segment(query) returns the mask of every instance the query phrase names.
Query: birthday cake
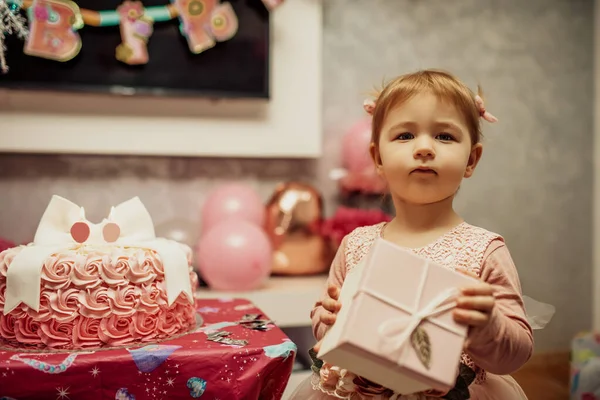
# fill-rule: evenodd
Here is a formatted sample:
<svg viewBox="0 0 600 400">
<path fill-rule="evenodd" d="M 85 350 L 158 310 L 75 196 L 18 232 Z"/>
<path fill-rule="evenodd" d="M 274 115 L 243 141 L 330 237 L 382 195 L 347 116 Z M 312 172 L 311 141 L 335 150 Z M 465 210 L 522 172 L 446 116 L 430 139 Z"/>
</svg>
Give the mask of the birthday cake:
<svg viewBox="0 0 600 400">
<path fill-rule="evenodd" d="M 191 265 L 191 248 L 167 239 L 156 238 L 151 217 L 139 199 L 134 198 L 113 208 L 108 218 L 96 225 L 86 221 L 83 208 L 55 195 L 44 213 L 32 244 L 7 249 L 0 254 L 0 347 L 37 350 L 82 349 L 129 346 L 140 343 L 157 342 L 189 331 L 197 325 L 193 293 L 199 284 Z"/>
</svg>

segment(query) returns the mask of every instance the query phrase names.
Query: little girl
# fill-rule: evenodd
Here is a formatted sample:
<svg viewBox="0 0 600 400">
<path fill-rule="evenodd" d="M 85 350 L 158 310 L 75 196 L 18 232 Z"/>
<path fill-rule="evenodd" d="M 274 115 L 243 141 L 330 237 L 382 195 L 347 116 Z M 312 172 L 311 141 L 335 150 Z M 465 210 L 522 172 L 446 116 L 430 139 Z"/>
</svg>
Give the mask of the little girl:
<svg viewBox="0 0 600 400">
<path fill-rule="evenodd" d="M 453 315 L 455 320 L 470 327 L 461 361 L 461 371 L 471 372 L 471 383 L 468 388 L 469 395 L 457 396 L 458 387 L 450 393 L 431 392 L 408 395 L 394 392 L 344 370 L 315 359 L 312 377 L 300 385 L 291 398 L 301 400 L 314 399 L 384 400 L 388 399 L 417 400 L 448 398 L 482 400 L 518 400 L 527 398 L 518 384 L 509 375 L 518 369 L 530 358 L 533 348 L 532 330 L 526 318 L 518 275 L 508 250 L 501 236 L 465 222 L 453 209 L 453 202 L 463 179 L 472 176 L 482 155 L 480 119 L 496 123 L 496 118 L 486 111 L 482 99 L 451 74 L 434 70 L 426 70 L 401 76 L 389 83 L 380 93 L 375 101 L 365 103 L 365 109 L 372 117 L 372 135 L 370 151 L 377 172 L 387 184 L 395 209 L 395 218 L 390 222 L 356 229 L 345 237 L 332 264 L 325 293 L 311 313 L 314 335 L 319 342 L 333 323 L 341 306 L 337 298 L 347 272 L 360 263 L 374 241 L 380 237 L 447 267 L 476 277 L 481 281 L 478 285 L 463 289 Z"/>
</svg>

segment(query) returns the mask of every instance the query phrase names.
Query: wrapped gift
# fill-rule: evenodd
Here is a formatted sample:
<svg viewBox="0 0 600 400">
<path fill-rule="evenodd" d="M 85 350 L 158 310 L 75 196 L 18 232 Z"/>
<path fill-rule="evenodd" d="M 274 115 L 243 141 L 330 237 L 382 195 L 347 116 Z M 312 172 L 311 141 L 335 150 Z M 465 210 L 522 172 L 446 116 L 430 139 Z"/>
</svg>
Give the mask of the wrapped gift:
<svg viewBox="0 0 600 400">
<path fill-rule="evenodd" d="M 588 332 L 583 332 L 575 337 L 572 342 L 571 361 L 571 389 L 570 400 L 600 400 L 600 333 Z"/>
<path fill-rule="evenodd" d="M 452 317 L 452 310 L 455 306 L 455 299 L 461 288 L 472 285 L 476 282 L 474 278 L 456 272 L 416 255 L 382 239 L 378 239 L 362 263 L 347 273 L 340 296 L 342 306 L 335 323 L 324 337 L 318 356 L 327 363 L 338 366 L 401 394 L 409 394 L 431 389 L 450 390 L 455 384 L 467 330 L 466 326 L 455 322 Z"/>
<path fill-rule="evenodd" d="M 37 400 L 41 399 L 84 400 L 114 399 L 121 400 L 191 400 L 195 398 L 233 400 L 281 399 L 291 374 L 297 349 L 296 345 L 253 304 L 243 299 L 198 299 L 195 308 L 205 323 L 193 332 L 161 342 L 147 343 L 125 348 L 104 349 L 100 351 L 44 351 L 34 352 L 0 348 L 0 399 Z"/>
</svg>

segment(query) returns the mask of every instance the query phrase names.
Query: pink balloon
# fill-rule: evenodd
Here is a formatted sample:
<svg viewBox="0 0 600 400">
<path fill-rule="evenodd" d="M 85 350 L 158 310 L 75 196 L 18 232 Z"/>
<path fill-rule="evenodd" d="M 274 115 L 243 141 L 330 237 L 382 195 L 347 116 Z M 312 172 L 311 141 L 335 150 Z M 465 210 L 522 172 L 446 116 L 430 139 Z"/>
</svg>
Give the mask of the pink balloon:
<svg viewBox="0 0 600 400">
<path fill-rule="evenodd" d="M 202 277 L 212 289 L 235 291 L 251 290 L 261 286 L 271 273 L 272 259 L 273 254 L 270 241 L 263 229 L 254 224 L 248 222 L 229 219 L 222 222 L 212 228 L 199 242 L 197 255 L 199 271 Z"/>
<path fill-rule="evenodd" d="M 261 199 L 255 190 L 248 185 L 232 183 L 220 186 L 210 193 L 205 202 L 202 209 L 202 232 L 205 233 L 214 226 L 227 219 L 232 218 L 238 221 L 246 221 L 259 226 L 263 226 L 265 217 L 265 207 Z"/>
<path fill-rule="evenodd" d="M 343 138 L 342 149 L 342 161 L 344 168 L 350 172 L 361 172 L 368 168 L 375 168 L 369 152 L 369 148 L 371 139 L 371 119 L 369 118 L 360 121 L 350 128 Z"/>
</svg>

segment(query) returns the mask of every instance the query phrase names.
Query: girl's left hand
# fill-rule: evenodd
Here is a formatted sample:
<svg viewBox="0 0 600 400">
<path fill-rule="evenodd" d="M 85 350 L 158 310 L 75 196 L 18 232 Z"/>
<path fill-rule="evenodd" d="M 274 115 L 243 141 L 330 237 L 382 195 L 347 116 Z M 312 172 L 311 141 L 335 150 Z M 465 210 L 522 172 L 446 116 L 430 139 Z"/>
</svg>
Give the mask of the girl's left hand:
<svg viewBox="0 0 600 400">
<path fill-rule="evenodd" d="M 457 299 L 457 306 L 453 313 L 454 321 L 475 327 L 482 327 L 487 325 L 490 320 L 492 311 L 495 304 L 494 291 L 492 286 L 482 281 L 481 280 L 478 284 L 461 289 L 461 295 Z M 479 279 L 476 275 L 468 271 L 462 270 L 456 270 L 470 276 Z"/>
</svg>

